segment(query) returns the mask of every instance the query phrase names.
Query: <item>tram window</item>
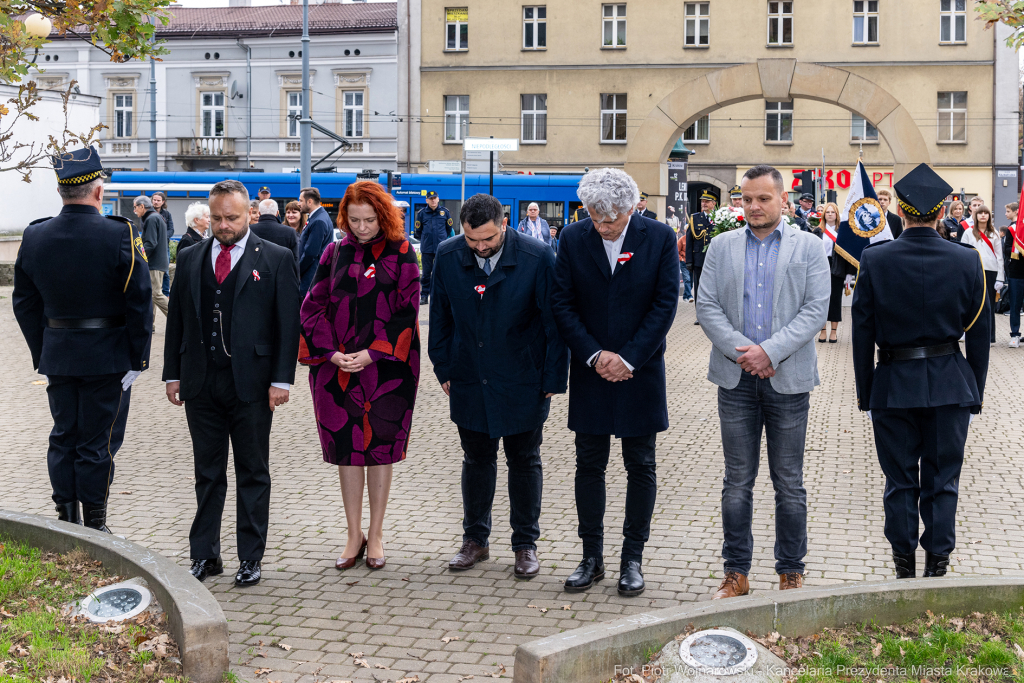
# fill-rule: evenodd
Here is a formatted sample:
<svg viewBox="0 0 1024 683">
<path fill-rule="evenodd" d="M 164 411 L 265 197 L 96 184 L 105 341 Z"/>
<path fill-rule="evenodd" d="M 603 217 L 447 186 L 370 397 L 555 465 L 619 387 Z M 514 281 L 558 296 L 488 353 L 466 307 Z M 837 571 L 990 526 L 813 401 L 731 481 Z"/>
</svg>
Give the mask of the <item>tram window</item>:
<svg viewBox="0 0 1024 683">
<path fill-rule="evenodd" d="M 527 209 L 531 203 L 537 203 L 540 210 L 540 217 L 544 218 L 548 223 L 550 227 L 554 227 L 560 229 L 564 226 L 564 202 L 539 201 L 535 202 L 529 200 L 519 201 L 519 208 L 518 217 L 515 222 L 513 227 L 518 226 L 519 222 L 527 217 Z"/>
</svg>

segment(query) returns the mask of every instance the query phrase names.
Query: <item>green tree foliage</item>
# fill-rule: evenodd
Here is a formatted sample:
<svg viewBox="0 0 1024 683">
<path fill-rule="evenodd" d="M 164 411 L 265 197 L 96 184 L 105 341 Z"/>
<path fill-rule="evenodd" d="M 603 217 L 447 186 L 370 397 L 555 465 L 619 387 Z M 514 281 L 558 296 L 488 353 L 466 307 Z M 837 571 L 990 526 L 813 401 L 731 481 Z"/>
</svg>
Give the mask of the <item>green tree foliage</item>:
<svg viewBox="0 0 1024 683">
<path fill-rule="evenodd" d="M 1024 42 L 1024 0 L 996 0 L 992 2 L 980 2 L 975 5 L 975 9 L 978 13 L 978 18 L 986 22 L 986 28 L 991 28 L 998 23 L 1002 23 L 1013 29 L 1013 33 L 1006 39 L 1006 45 L 1014 49 L 1020 49 Z"/>
</svg>

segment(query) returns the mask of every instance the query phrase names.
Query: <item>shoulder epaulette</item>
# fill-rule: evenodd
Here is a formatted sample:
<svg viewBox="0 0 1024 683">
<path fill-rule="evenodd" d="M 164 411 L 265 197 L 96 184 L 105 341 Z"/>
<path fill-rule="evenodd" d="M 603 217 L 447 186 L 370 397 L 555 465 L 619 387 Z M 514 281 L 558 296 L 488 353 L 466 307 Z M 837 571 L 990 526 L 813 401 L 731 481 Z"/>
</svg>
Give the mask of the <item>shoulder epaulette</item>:
<svg viewBox="0 0 1024 683">
<path fill-rule="evenodd" d="M 103 217 L 124 223 L 134 227 L 135 223 L 126 217 L 119 215 L 109 215 Z"/>
<path fill-rule="evenodd" d="M 42 218 L 34 220 L 29 223 L 29 225 L 33 225 L 41 223 L 52 219 L 54 217 L 44 217 L 46 218 Z"/>
</svg>

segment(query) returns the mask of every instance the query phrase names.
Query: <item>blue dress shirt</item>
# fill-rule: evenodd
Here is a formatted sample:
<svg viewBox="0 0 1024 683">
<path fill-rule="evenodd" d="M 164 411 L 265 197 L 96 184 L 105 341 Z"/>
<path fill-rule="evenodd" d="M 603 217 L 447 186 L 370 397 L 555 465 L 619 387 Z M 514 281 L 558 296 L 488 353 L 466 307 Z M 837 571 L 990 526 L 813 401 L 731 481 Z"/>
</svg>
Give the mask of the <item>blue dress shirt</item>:
<svg viewBox="0 0 1024 683">
<path fill-rule="evenodd" d="M 743 307 L 743 334 L 756 344 L 760 344 L 771 336 L 772 307 L 773 303 L 774 279 L 779 250 L 786 221 L 780 221 L 775 230 L 762 240 L 758 240 L 749 227 L 745 228 L 747 235 L 745 255 Z"/>
</svg>

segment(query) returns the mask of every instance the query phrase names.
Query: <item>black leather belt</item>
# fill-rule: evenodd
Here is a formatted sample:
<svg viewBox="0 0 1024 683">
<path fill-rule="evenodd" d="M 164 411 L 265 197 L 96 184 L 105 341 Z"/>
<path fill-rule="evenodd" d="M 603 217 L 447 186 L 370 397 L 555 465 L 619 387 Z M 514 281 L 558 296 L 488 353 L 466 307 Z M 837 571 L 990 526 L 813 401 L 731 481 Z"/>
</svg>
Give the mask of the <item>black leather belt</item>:
<svg viewBox="0 0 1024 683">
<path fill-rule="evenodd" d="M 959 347 L 959 343 L 951 342 L 932 346 L 909 348 L 883 349 L 878 349 L 878 359 L 879 363 L 886 364 L 896 361 L 923 359 L 951 355 L 955 354 Z"/>
<path fill-rule="evenodd" d="M 125 316 L 117 316 L 119 317 L 99 318 L 63 319 L 51 319 L 47 318 L 47 327 L 54 329 L 108 329 L 126 326 L 126 320 Z"/>
</svg>

